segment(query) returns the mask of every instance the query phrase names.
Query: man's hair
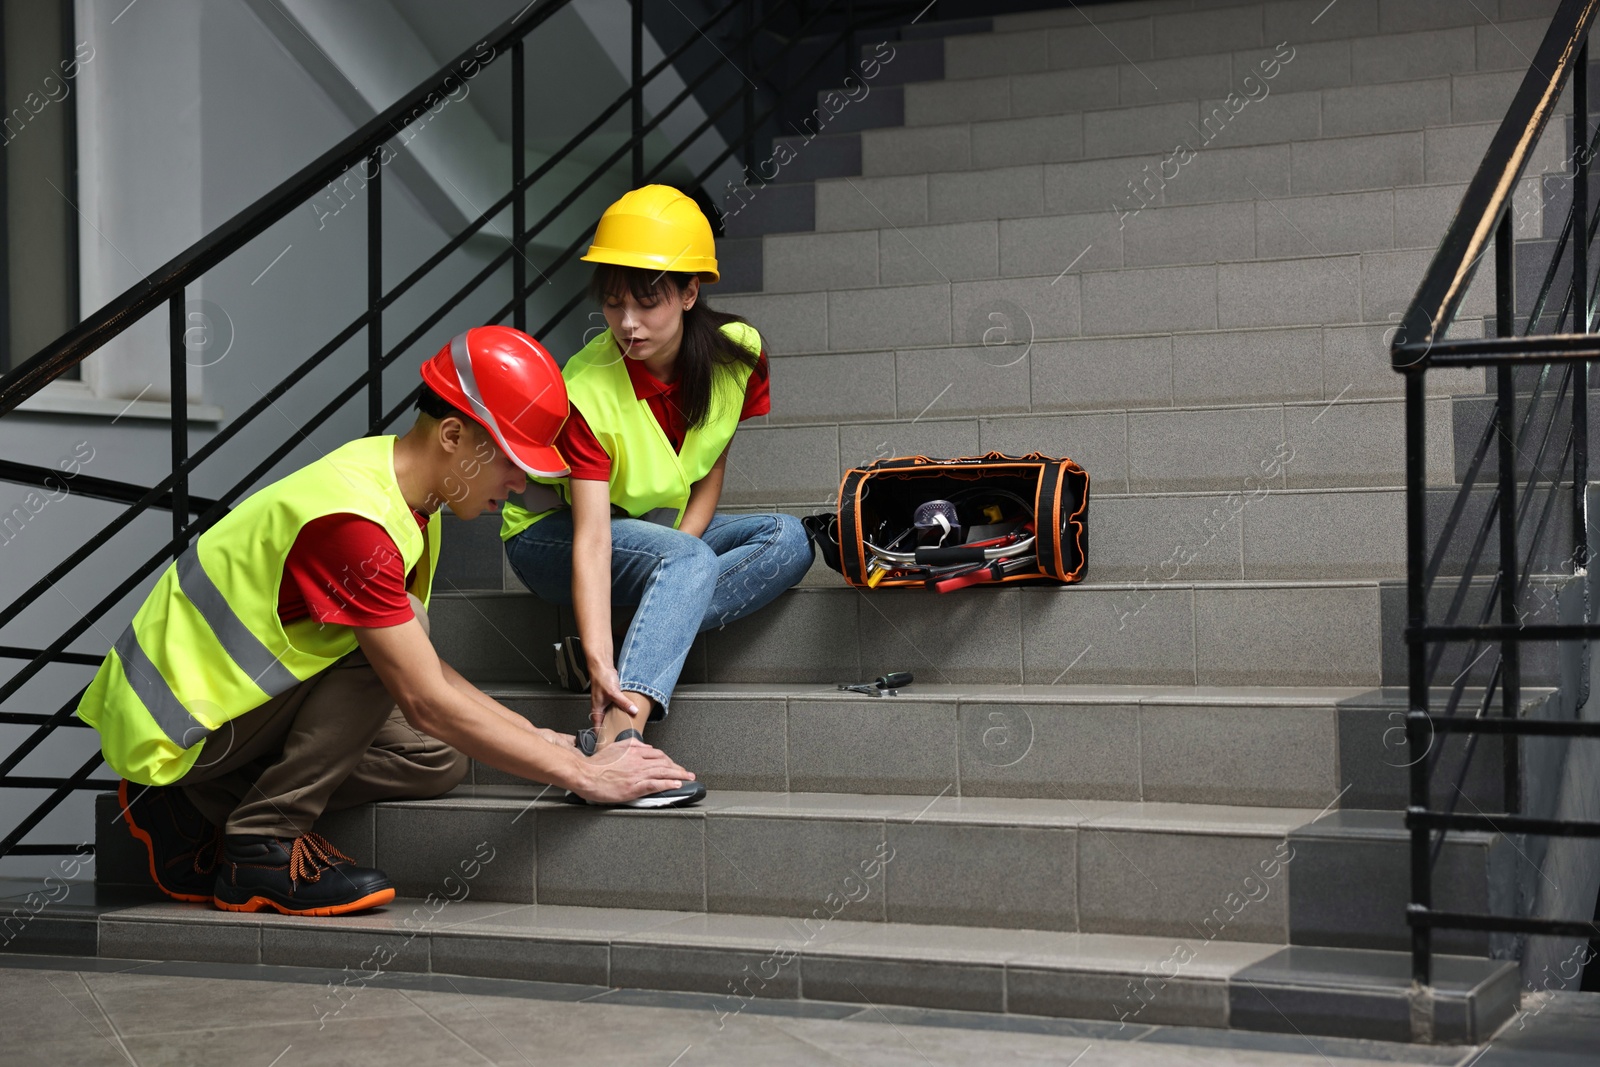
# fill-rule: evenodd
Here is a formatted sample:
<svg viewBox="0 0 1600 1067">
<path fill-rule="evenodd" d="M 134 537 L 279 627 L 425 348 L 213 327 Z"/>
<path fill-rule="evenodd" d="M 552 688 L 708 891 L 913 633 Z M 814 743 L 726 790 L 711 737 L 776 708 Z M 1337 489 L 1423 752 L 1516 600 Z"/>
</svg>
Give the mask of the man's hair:
<svg viewBox="0 0 1600 1067">
<path fill-rule="evenodd" d="M 415 405 L 416 410 L 436 420 L 441 420 L 451 417 L 457 418 L 473 429 L 479 429 L 477 421 L 442 398 L 424 383 Z"/>
</svg>

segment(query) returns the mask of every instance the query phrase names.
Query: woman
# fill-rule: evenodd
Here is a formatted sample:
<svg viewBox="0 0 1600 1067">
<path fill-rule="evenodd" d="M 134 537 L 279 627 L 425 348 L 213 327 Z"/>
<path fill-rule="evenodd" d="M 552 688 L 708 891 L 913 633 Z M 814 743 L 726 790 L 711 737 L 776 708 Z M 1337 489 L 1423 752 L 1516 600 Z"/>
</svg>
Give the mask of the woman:
<svg viewBox="0 0 1600 1067">
<path fill-rule="evenodd" d="M 695 634 L 743 618 L 797 582 L 811 564 L 811 545 L 798 518 L 777 514 L 717 516 L 729 445 L 740 420 L 768 412 L 768 362 L 757 331 L 735 316 L 716 312 L 701 300 L 701 286 L 718 280 L 712 229 L 696 203 L 672 187 L 654 185 L 631 191 L 604 212 L 585 260 L 597 264 L 589 292 L 601 306 L 608 328 L 567 361 L 564 370 L 572 413 L 555 443 L 571 469 L 570 478 L 530 483 L 523 508 L 507 503 L 502 533 L 510 563 L 526 586 L 546 601 L 574 606 L 579 634 L 557 648 L 564 679 L 581 692 L 586 670 L 594 730 L 579 737 L 586 751 L 641 735 L 647 722 L 663 718 Z M 681 787 L 632 802 L 637 807 L 691 804 L 705 795 L 699 782 L 684 782 Z M 619 652 L 613 651 L 612 604 L 637 605 Z"/>
</svg>

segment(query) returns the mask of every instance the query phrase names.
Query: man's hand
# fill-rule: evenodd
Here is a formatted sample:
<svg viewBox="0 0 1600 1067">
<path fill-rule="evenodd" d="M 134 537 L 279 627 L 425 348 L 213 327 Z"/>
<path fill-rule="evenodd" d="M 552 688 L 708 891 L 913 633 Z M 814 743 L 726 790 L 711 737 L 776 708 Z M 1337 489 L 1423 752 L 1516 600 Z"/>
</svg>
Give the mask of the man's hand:
<svg viewBox="0 0 1600 1067">
<path fill-rule="evenodd" d="M 695 776 L 657 749 L 631 738 L 609 744 L 587 760 L 588 780 L 577 792 L 587 800 L 599 803 L 620 803 L 654 793 L 676 788 L 686 781 L 694 780 Z"/>
<path fill-rule="evenodd" d="M 576 749 L 577 745 L 576 736 L 565 734 L 543 728 L 536 728 L 536 732 L 546 741 L 561 747 L 569 749 Z"/>
</svg>

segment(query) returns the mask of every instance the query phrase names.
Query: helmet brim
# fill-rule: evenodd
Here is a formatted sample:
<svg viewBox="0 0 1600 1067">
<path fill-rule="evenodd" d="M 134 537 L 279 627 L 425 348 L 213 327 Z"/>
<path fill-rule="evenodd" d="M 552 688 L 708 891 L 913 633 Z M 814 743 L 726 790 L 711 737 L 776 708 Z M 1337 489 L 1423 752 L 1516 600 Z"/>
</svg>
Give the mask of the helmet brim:
<svg viewBox="0 0 1600 1067">
<path fill-rule="evenodd" d="M 628 250 L 608 248 L 592 245 L 586 254 L 579 258 L 583 261 L 671 273 L 697 274 L 705 284 L 716 283 L 720 277 L 716 260 L 711 258 L 683 256 L 671 258 L 648 255 Z"/>
<path fill-rule="evenodd" d="M 515 447 L 504 441 L 497 441 L 508 458 L 529 476 L 553 478 L 570 476 L 570 469 L 555 446 L 540 446 L 525 444 Z"/>
</svg>

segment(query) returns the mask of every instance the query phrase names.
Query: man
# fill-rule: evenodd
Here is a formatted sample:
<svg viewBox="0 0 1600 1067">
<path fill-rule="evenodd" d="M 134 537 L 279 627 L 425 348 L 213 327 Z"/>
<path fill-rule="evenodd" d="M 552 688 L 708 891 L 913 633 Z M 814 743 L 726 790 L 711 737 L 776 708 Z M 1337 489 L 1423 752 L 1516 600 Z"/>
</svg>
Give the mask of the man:
<svg viewBox="0 0 1600 1067">
<path fill-rule="evenodd" d="M 419 418 L 407 435 L 357 439 L 244 500 L 167 569 L 103 663 L 77 713 L 100 732 L 106 761 L 125 779 L 118 792 L 128 828 L 148 849 L 152 878 L 166 895 L 234 910 L 334 916 L 392 901 L 395 891 L 383 871 L 357 866 L 311 828 L 322 813 L 380 799 L 434 797 L 458 785 L 471 758 L 604 804 L 624 802 L 690 781 L 694 776 L 642 741 L 620 746 L 616 757 L 585 758 L 572 737 L 537 728 L 483 693 L 440 659 L 429 641 L 426 610 L 439 547 L 440 507 L 469 520 L 525 488 L 527 474 L 564 474 L 566 466 L 552 444 L 569 411 L 560 370 L 534 339 L 511 328 L 488 325 L 463 332 L 424 366 Z"/>
</svg>

